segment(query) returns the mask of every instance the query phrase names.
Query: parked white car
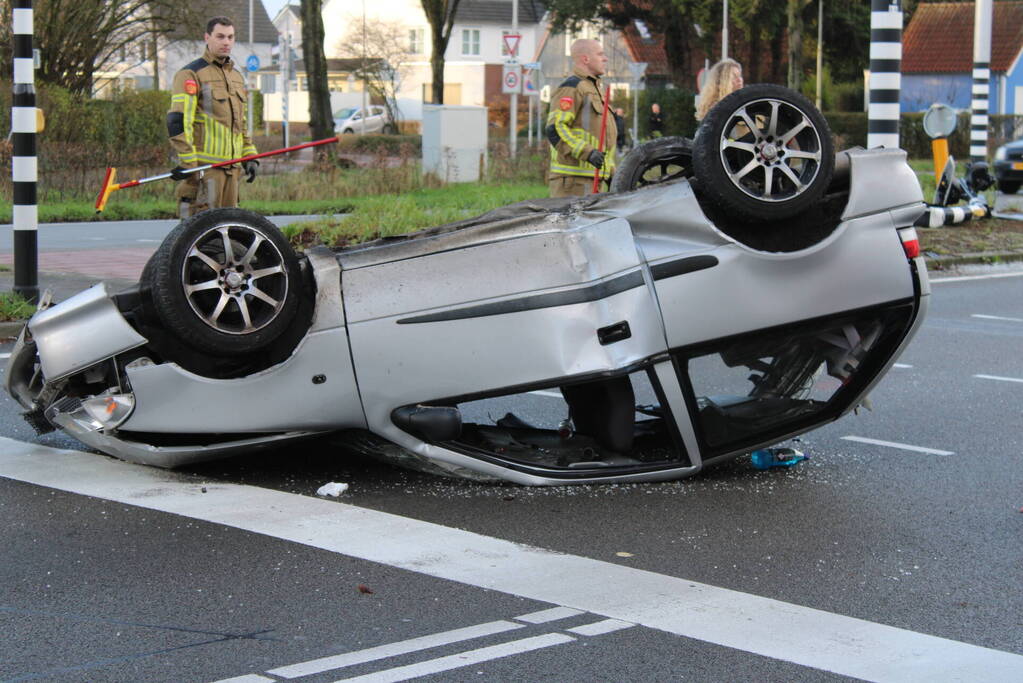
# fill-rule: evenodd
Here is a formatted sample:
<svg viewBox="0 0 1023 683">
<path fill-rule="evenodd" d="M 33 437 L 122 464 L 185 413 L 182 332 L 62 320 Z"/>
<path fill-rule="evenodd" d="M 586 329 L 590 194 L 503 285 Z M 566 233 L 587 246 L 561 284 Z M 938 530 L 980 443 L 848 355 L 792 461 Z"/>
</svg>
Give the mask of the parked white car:
<svg viewBox="0 0 1023 683">
<path fill-rule="evenodd" d="M 360 107 L 343 108 L 334 113 L 334 128 L 337 133 L 344 134 L 394 134 L 397 130 L 383 106 L 370 106 L 368 117 L 364 113 L 364 109 Z"/>
</svg>

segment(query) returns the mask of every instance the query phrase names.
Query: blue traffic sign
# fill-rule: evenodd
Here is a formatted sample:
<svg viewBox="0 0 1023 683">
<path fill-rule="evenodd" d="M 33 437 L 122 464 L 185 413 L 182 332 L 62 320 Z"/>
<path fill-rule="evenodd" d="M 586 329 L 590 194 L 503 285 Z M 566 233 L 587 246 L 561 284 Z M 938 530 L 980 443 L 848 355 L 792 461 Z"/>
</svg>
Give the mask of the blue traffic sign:
<svg viewBox="0 0 1023 683">
<path fill-rule="evenodd" d="M 258 56 L 253 54 L 249 56 L 246 61 L 246 69 L 251 72 L 259 71 L 260 65 L 260 61 Z"/>
</svg>

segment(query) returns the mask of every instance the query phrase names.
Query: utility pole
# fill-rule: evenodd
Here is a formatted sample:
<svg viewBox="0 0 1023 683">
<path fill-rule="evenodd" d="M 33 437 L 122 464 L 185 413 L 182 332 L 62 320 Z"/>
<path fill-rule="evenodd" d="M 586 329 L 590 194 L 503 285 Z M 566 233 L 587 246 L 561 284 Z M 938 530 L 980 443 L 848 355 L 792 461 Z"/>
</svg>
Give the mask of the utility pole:
<svg viewBox="0 0 1023 683">
<path fill-rule="evenodd" d="M 367 33 L 366 10 L 365 0 L 362 3 L 363 15 L 362 22 L 363 26 L 362 59 L 363 80 L 362 115 L 361 120 L 362 128 L 362 132 L 366 133 L 366 121 L 369 115 L 368 102 L 368 80 L 366 55 L 367 45 Z"/>
<path fill-rule="evenodd" d="M 822 101 L 822 56 L 823 34 L 823 12 L 824 0 L 818 0 L 818 31 L 817 52 L 816 75 L 816 108 L 821 111 Z"/>
<path fill-rule="evenodd" d="M 728 9 L 728 0 L 724 0 L 723 7 L 722 39 L 722 59 L 726 59 L 728 56 L 728 18 L 729 14 Z"/>
<path fill-rule="evenodd" d="M 291 73 L 291 35 L 289 29 L 284 36 L 284 53 L 281 57 L 283 89 L 282 92 L 282 110 L 284 147 L 289 147 L 289 96 Z"/>
</svg>

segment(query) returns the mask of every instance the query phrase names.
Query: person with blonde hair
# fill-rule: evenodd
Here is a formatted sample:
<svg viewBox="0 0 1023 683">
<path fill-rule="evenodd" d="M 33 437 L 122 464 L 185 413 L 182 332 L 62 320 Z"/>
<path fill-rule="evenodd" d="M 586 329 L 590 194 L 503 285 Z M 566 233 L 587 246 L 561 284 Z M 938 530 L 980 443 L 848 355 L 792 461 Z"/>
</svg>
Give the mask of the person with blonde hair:
<svg viewBox="0 0 1023 683">
<path fill-rule="evenodd" d="M 701 90 L 699 104 L 694 116 L 698 120 L 702 120 L 713 106 L 726 96 L 743 87 L 742 66 L 737 62 L 729 58 L 725 58 L 714 64 L 707 73 L 706 82 Z"/>
</svg>

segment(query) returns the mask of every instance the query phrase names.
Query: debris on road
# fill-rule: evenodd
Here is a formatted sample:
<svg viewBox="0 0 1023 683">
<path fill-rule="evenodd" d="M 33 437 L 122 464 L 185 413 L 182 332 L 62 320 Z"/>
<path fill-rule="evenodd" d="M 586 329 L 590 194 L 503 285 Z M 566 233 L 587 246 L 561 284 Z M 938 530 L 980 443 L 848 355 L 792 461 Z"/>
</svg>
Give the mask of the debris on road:
<svg viewBox="0 0 1023 683">
<path fill-rule="evenodd" d="M 760 470 L 764 470 L 774 467 L 789 467 L 809 458 L 801 452 L 792 448 L 768 448 L 754 451 L 751 454 L 751 460 L 754 467 Z"/>
<path fill-rule="evenodd" d="M 364 584 L 358 584 L 357 588 L 360 593 L 365 594 L 374 594 L 373 590 Z"/>
<path fill-rule="evenodd" d="M 347 491 L 349 487 L 348 483 L 331 482 L 322 486 L 317 490 L 316 494 L 320 496 L 327 496 L 338 497 L 343 493 Z"/>
</svg>

